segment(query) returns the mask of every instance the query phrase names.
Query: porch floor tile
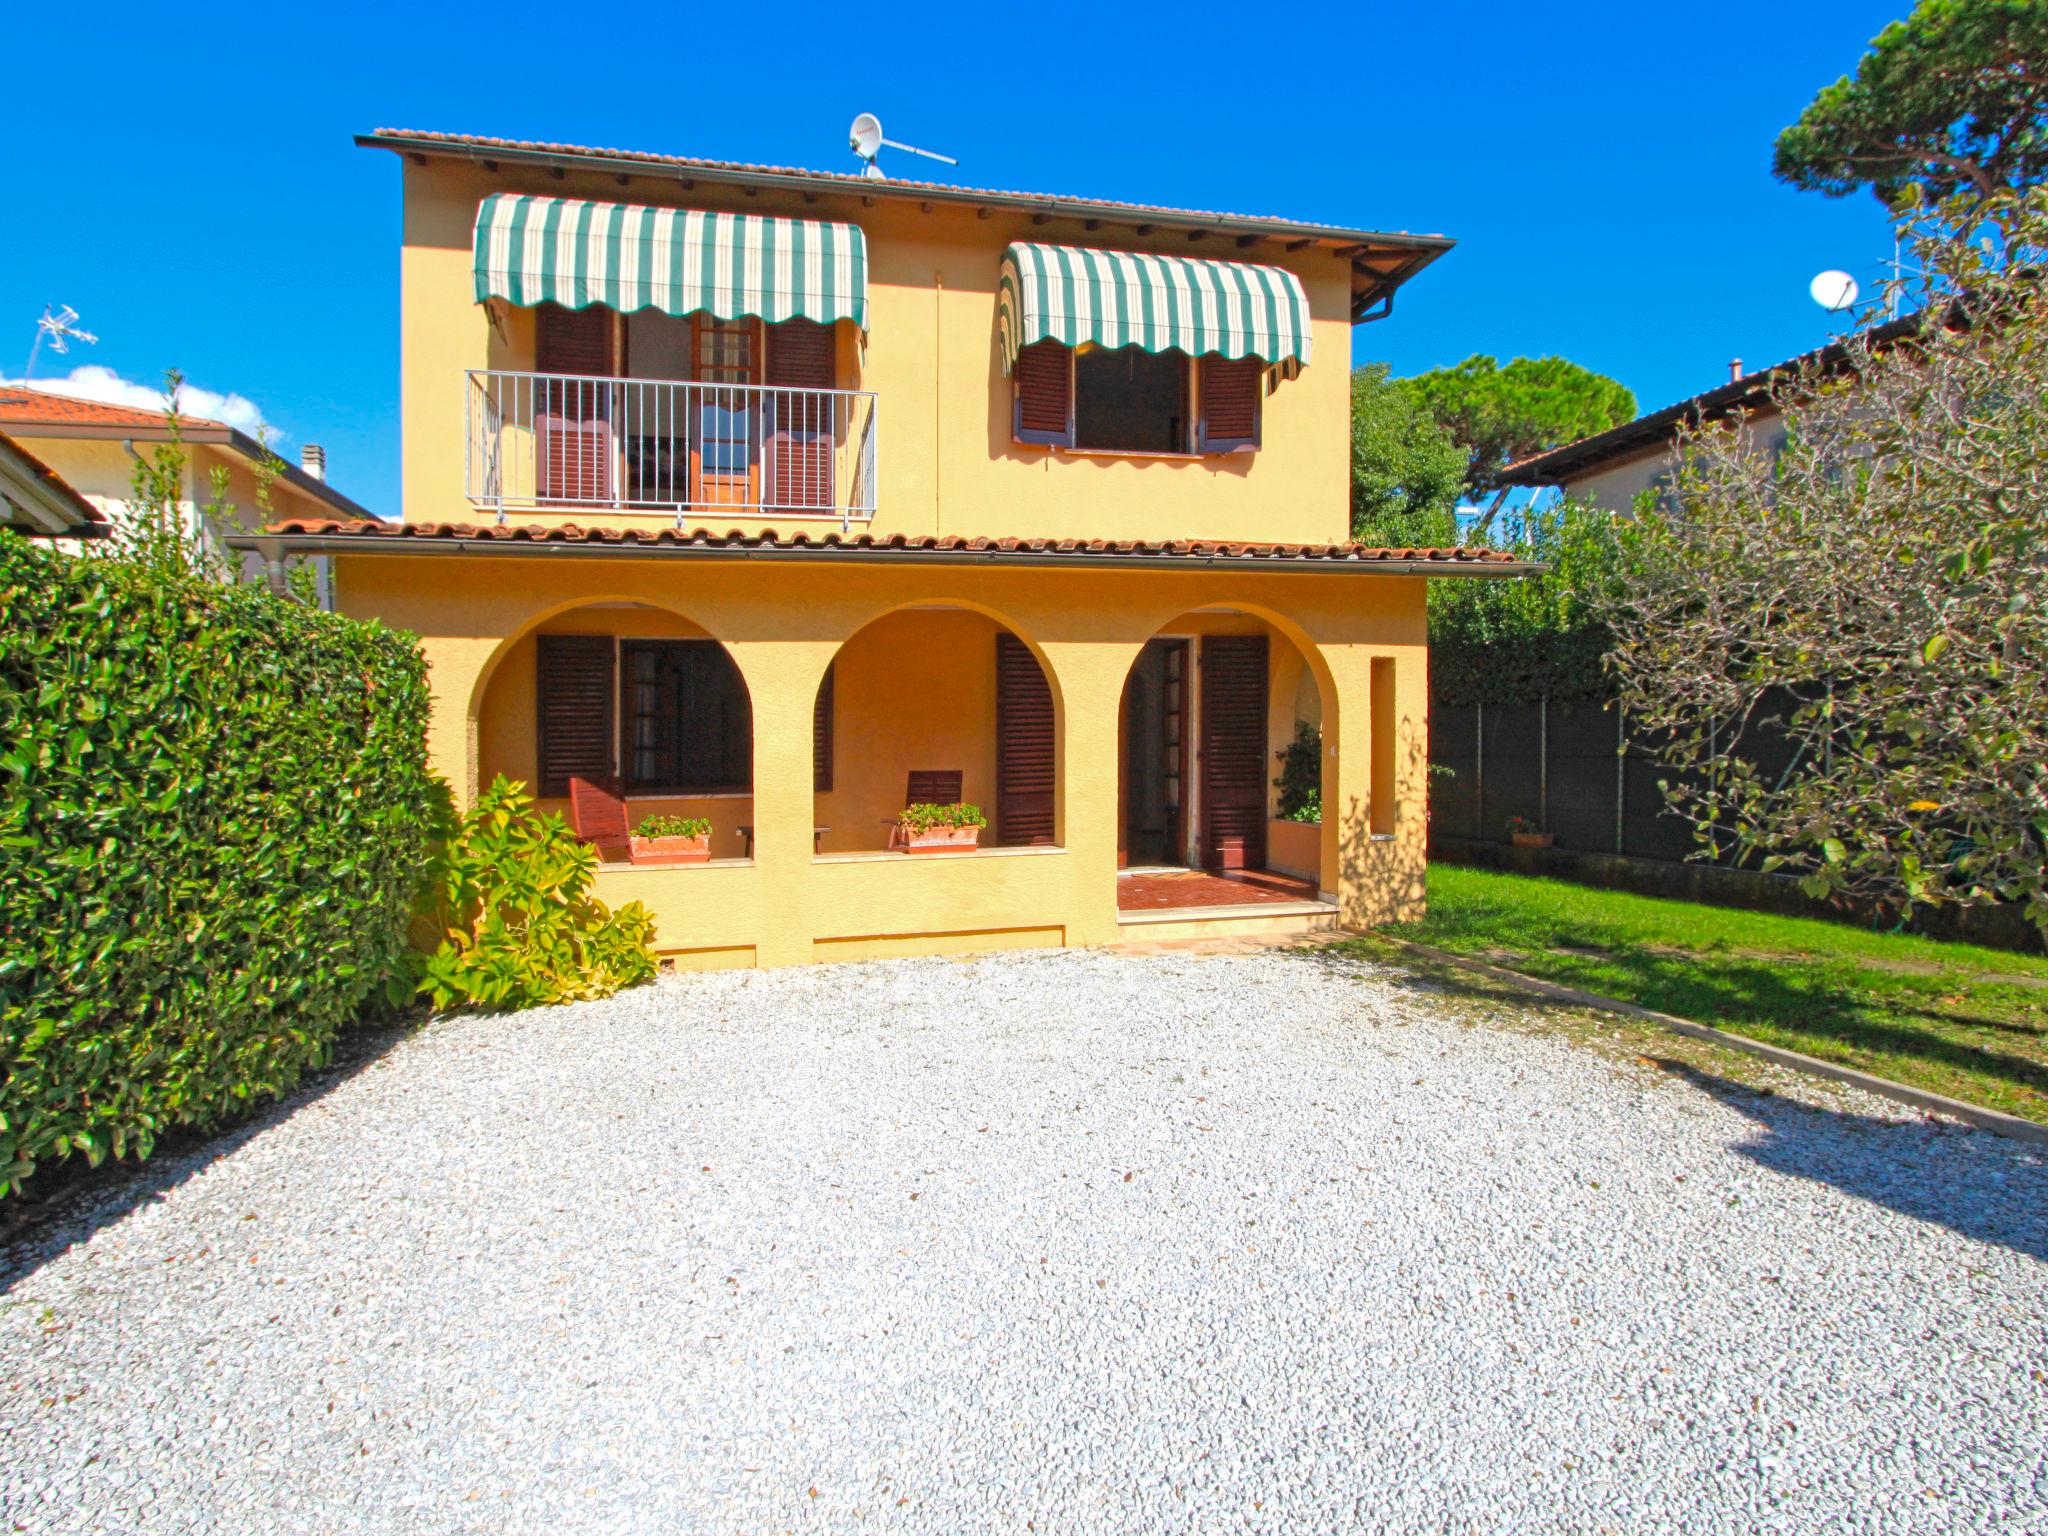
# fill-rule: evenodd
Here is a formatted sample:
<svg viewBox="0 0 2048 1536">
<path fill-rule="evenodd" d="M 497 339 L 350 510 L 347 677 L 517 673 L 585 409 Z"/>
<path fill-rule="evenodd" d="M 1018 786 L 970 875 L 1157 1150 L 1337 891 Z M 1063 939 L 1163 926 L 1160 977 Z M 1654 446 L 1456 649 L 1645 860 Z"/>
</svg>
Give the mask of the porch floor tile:
<svg viewBox="0 0 2048 1536">
<path fill-rule="evenodd" d="M 1118 877 L 1117 900 L 1119 911 L 1149 911 L 1196 907 L 1240 906 L 1253 904 L 1314 902 L 1319 899 L 1315 885 L 1309 882 L 1265 871 L 1234 871 L 1221 874 L 1198 870 L 1128 872 Z"/>
</svg>

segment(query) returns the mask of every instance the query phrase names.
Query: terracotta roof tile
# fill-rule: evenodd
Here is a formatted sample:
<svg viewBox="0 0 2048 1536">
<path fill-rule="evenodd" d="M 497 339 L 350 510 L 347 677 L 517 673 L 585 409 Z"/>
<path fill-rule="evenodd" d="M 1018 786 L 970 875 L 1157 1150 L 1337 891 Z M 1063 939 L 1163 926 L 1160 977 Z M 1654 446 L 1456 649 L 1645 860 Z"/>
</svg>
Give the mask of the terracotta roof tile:
<svg viewBox="0 0 2048 1536">
<path fill-rule="evenodd" d="M 143 430 L 161 430 L 164 425 L 164 413 L 117 405 L 18 386 L 0 388 L 0 423 L 17 424 L 86 425 L 131 427 Z M 206 418 L 186 416 L 181 419 L 189 427 L 225 430 L 223 424 Z"/>
<path fill-rule="evenodd" d="M 1035 559 L 1046 555 L 1157 560 L 1326 562 L 1333 565 L 1426 564 L 1523 568 L 1527 564 L 1500 550 L 1477 548 L 1400 548 L 1351 544 L 1296 544 L 1191 540 L 1155 541 L 861 534 L 726 530 L 635 529 L 567 524 L 558 526 L 288 519 L 268 525 L 264 534 L 289 538 L 347 538 L 370 542 L 609 546 L 625 549 L 713 549 L 867 553 L 982 554 L 997 560 L 1006 555 Z"/>
</svg>

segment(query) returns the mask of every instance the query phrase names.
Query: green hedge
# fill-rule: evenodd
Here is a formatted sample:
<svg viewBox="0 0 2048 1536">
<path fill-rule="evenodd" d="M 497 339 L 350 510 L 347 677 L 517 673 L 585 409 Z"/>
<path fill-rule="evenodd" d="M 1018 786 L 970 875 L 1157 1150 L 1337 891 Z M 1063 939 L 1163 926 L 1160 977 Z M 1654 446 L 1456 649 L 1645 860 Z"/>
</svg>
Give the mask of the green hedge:
<svg viewBox="0 0 2048 1536">
<path fill-rule="evenodd" d="M 0 1066 L 0 1189 L 15 1190 L 39 1166 L 70 1155 L 145 1157 L 162 1131 L 212 1124 L 292 1087 L 306 1069 L 325 1063 L 336 1031 L 402 985 L 410 914 L 446 798 L 425 767 L 425 663 L 407 636 L 312 609 L 257 587 L 221 585 L 109 559 L 67 557 L 0 530 Z"/>
</svg>

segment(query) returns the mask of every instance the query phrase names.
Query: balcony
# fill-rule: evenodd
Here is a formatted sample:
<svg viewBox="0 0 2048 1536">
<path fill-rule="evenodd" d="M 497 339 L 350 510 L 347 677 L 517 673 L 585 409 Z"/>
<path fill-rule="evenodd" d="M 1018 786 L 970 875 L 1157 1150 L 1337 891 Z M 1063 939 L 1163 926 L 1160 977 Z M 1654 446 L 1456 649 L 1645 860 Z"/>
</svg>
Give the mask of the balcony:
<svg viewBox="0 0 2048 1536">
<path fill-rule="evenodd" d="M 473 505 L 502 519 L 511 510 L 549 509 L 673 514 L 677 523 L 707 514 L 865 522 L 875 513 L 877 433 L 873 392 L 482 370 L 471 370 L 466 394 L 466 494 Z"/>
</svg>

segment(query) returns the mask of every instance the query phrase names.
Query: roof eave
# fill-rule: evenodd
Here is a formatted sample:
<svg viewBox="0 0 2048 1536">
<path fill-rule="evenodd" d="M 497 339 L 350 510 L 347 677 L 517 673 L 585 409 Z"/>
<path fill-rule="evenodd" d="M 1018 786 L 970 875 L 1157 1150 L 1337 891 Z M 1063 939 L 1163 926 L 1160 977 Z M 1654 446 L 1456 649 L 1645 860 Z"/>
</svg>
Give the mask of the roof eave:
<svg viewBox="0 0 2048 1536">
<path fill-rule="evenodd" d="M 1009 193 L 922 183 L 907 185 L 880 179 L 855 181 L 819 174 L 662 161 L 604 152 L 465 144 L 401 133 L 375 132 L 354 136 L 356 145 L 417 157 L 528 165 L 556 171 L 580 170 L 706 182 L 743 188 L 788 190 L 810 197 L 838 196 L 871 201 L 874 197 L 981 208 L 996 207 L 1041 217 L 1265 237 L 1338 246 L 1365 246 L 1383 251 L 1409 250 L 1415 253 L 1390 274 L 1377 273 L 1353 256 L 1353 269 L 1370 273 L 1373 280 L 1353 302 L 1353 320 L 1363 319 L 1373 306 L 1390 302 L 1393 292 L 1456 245 L 1454 237 L 1376 231 L 1251 216 L 1117 206 L 1113 203 L 1032 193 Z"/>
<path fill-rule="evenodd" d="M 0 432 L 21 439 L 125 442 L 130 441 L 161 442 L 169 440 L 168 427 L 89 422 L 48 422 L 0 417 Z M 275 454 L 243 432 L 220 423 L 184 421 L 178 434 L 182 443 L 225 448 L 253 464 Z M 278 457 L 278 478 L 346 518 L 370 521 L 386 521 L 326 483 Z"/>
<path fill-rule="evenodd" d="M 1545 573 L 1549 567 L 1541 562 L 1517 561 L 1377 560 L 1313 555 L 1111 554 L 1084 551 L 948 550 L 852 547 L 826 543 L 792 546 L 743 546 L 658 542 L 631 544 L 561 540 L 345 534 L 230 534 L 225 544 L 272 558 L 288 555 L 329 554 L 431 556 L 463 555 L 518 558 L 679 559 L 732 563 L 753 561 L 1050 568 L 1093 570 L 1187 570 L 1203 568 L 1444 577 L 1519 577 Z"/>
</svg>

